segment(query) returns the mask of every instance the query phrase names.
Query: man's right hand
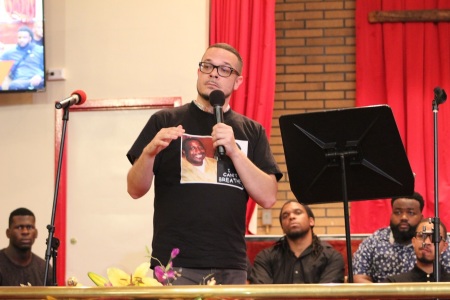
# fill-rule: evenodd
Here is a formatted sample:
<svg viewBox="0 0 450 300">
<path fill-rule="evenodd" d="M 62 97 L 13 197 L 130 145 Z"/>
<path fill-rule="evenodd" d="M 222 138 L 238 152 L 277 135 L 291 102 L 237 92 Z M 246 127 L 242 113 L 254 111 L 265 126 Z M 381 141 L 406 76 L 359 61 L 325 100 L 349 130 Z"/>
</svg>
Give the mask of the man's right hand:
<svg viewBox="0 0 450 300">
<path fill-rule="evenodd" d="M 160 152 L 164 149 L 169 146 L 172 141 L 177 139 L 183 135 L 185 131 L 181 124 L 176 127 L 172 127 L 166 128 L 161 129 L 152 140 L 144 149 L 142 153 L 151 157 L 154 157 Z"/>
<path fill-rule="evenodd" d="M 148 145 L 144 148 L 142 153 L 138 159 L 134 162 L 127 175 L 127 190 L 130 196 L 135 199 L 140 198 L 148 192 L 151 186 L 153 179 L 153 167 L 155 156 L 164 149 L 168 147 L 171 142 L 182 136 L 185 131 L 181 125 L 175 127 L 164 128 L 159 131 Z"/>
</svg>

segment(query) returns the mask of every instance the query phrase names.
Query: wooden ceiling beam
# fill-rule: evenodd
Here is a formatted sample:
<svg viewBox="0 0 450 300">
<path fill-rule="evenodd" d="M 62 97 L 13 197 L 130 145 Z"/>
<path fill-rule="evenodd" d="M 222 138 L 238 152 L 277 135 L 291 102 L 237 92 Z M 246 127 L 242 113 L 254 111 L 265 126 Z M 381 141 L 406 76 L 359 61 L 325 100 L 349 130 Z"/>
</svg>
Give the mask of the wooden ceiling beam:
<svg viewBox="0 0 450 300">
<path fill-rule="evenodd" d="M 374 11 L 369 13 L 368 17 L 369 23 L 375 23 L 398 22 L 450 22 L 450 10 L 397 10 L 395 11 Z"/>
</svg>

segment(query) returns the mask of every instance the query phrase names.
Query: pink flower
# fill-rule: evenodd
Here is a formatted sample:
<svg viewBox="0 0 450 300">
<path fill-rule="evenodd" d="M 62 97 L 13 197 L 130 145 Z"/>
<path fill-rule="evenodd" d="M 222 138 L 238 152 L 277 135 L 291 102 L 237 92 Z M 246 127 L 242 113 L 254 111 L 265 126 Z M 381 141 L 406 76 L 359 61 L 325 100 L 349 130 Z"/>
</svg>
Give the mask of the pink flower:
<svg viewBox="0 0 450 300">
<path fill-rule="evenodd" d="M 171 258 L 170 260 L 174 259 L 179 253 L 181 251 L 177 248 L 174 248 L 171 253 Z"/>
<path fill-rule="evenodd" d="M 162 266 L 156 266 L 154 270 L 155 276 L 156 276 L 158 281 L 164 285 L 166 285 L 171 282 L 170 281 L 176 277 L 176 275 L 172 267 L 172 262 L 169 262 L 169 263 L 166 268 Z"/>
<path fill-rule="evenodd" d="M 171 253 L 169 260 L 166 266 L 164 267 L 160 262 L 160 266 L 156 266 L 154 270 L 154 273 L 158 281 L 164 285 L 170 285 L 172 281 L 176 279 L 177 275 L 177 274 L 173 269 L 173 265 L 172 260 L 178 255 L 180 251 L 178 248 L 174 248 Z"/>
</svg>

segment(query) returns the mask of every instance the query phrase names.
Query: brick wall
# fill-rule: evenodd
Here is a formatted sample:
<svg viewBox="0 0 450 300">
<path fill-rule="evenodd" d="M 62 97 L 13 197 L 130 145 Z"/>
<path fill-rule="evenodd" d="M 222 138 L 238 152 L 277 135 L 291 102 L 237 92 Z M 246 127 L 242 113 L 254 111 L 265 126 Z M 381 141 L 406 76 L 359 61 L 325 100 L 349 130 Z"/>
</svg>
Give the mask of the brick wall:
<svg viewBox="0 0 450 300">
<path fill-rule="evenodd" d="M 276 205 L 272 209 L 272 226 L 266 228 L 261 221 L 262 210 L 258 209 L 258 234 L 282 234 L 278 219 L 279 211 L 284 201 L 296 198 L 291 191 L 287 171 L 278 119 L 282 115 L 337 108 L 353 107 L 355 99 L 355 35 L 354 18 L 355 0 L 326 1 L 322 0 L 277 0 L 275 13 L 277 40 L 277 68 L 276 89 L 272 131 L 270 142 L 272 150 L 284 175 L 279 183 L 279 187 Z M 343 203 L 330 203 L 311 205 L 316 217 L 315 234 L 345 234 L 345 229 Z"/>
</svg>

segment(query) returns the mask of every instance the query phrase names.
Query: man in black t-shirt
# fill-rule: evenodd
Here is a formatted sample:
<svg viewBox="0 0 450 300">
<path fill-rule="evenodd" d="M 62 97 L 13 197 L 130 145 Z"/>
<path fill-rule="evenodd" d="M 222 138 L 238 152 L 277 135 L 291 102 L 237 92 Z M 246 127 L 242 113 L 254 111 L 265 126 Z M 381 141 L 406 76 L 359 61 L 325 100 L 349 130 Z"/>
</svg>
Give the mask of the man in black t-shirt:
<svg viewBox="0 0 450 300">
<path fill-rule="evenodd" d="M 135 199 L 142 197 L 148 192 L 154 179 L 155 188 L 153 229 L 152 256 L 159 260 L 151 260 L 152 267 L 165 266 L 169 260 L 172 249 L 179 248 L 179 255 L 172 261 L 175 271 L 182 274 L 173 282 L 164 282 L 171 284 L 202 284 L 213 277 L 218 284 L 245 284 L 247 276 L 246 267 L 245 220 L 247 203 L 249 196 L 262 207 L 269 208 L 276 202 L 277 182 L 282 176 L 271 152 L 264 128 L 258 123 L 231 110 L 229 103 L 232 92 L 243 83 L 241 55 L 234 48 L 227 44 L 220 43 L 210 46 L 203 55 L 197 71 L 197 87 L 198 95 L 194 101 L 180 107 L 158 111 L 150 119 L 127 154 L 128 158 L 133 165 L 129 171 L 127 179 L 128 193 Z M 210 140 L 213 148 L 224 147 L 226 155 L 217 156 L 217 180 L 206 182 L 187 182 L 182 180 L 181 172 L 182 150 L 181 139 L 182 135 L 193 135 Z M 226 98 L 223 107 L 223 123 L 217 123 L 209 97 L 213 90 L 221 90 Z"/>
<path fill-rule="evenodd" d="M 44 286 L 44 282 L 46 262 L 32 252 L 32 246 L 38 234 L 35 224 L 35 217 L 32 211 L 25 208 L 19 208 L 11 212 L 9 219 L 9 226 L 6 232 L 9 242 L 8 247 L 0 250 L 0 286 L 17 286 L 21 285 Z M 47 282 L 47 286 L 52 285 L 52 270 L 50 266 Z"/>
</svg>

